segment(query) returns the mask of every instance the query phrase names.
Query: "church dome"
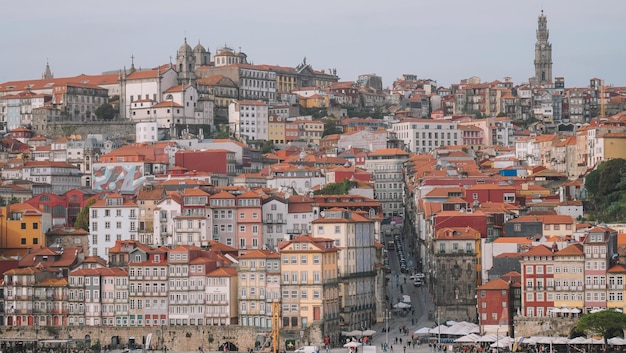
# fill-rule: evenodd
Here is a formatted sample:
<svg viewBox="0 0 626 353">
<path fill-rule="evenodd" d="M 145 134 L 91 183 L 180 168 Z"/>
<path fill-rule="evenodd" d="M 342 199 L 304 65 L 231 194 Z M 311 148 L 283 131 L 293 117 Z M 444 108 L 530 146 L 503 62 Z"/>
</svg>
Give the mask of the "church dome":
<svg viewBox="0 0 626 353">
<path fill-rule="evenodd" d="M 198 44 L 194 47 L 193 51 L 197 53 L 205 53 L 206 51 L 206 50 L 198 41 Z"/>
<path fill-rule="evenodd" d="M 185 37 L 184 42 L 181 46 L 178 51 L 179 54 L 190 54 L 193 52 L 191 47 L 188 44 L 186 39 Z"/>
</svg>

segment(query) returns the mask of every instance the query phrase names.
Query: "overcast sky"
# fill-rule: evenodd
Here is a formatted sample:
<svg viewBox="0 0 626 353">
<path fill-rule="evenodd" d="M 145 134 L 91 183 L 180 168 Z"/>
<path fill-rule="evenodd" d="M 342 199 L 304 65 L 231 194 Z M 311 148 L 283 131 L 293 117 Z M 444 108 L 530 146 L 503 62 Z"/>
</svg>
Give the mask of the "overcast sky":
<svg viewBox="0 0 626 353">
<path fill-rule="evenodd" d="M 382 76 L 385 88 L 404 73 L 414 73 L 420 78 L 430 78 L 445 86 L 473 76 L 489 82 L 510 75 L 515 83 L 526 82 L 534 73 L 533 60 L 538 15 L 542 9 L 547 17 L 553 51 L 553 76 L 564 76 L 566 87 L 586 86 L 593 77 L 603 78 L 607 84 L 626 87 L 626 46 L 623 38 L 626 34 L 626 0 L 527 0 L 523 1 L 495 0 L 325 0 L 307 1 L 289 0 L 163 1 L 159 0 L 101 1 L 65 0 L 61 1 L 11 1 L 3 4 L 0 26 L 0 82 L 41 78 L 47 60 L 56 77 L 101 73 L 130 66 L 131 55 L 135 57 L 135 67 L 149 68 L 169 62 L 186 37 L 193 48 L 199 41 L 213 53 L 224 44 L 243 51 L 254 64 L 297 66 L 305 56 L 314 69 L 336 68 L 341 80 L 355 80 L 359 74 L 374 73 Z"/>
</svg>

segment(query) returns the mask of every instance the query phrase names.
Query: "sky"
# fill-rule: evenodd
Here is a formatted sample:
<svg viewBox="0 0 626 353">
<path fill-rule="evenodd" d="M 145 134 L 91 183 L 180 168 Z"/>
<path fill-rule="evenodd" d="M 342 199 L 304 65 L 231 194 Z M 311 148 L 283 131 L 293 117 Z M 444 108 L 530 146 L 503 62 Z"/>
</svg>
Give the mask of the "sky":
<svg viewBox="0 0 626 353">
<path fill-rule="evenodd" d="M 626 86 L 626 47 L 623 38 L 626 33 L 626 1 L 622 0 L 435 0 L 320 0 L 314 1 L 280 0 L 237 0 L 217 1 L 199 0 L 165 1 L 160 0 L 102 1 L 65 0 L 61 1 L 10 1 L 2 6 L 3 19 L 0 23 L 0 82 L 41 78 L 48 61 L 55 77 L 95 74 L 130 67 L 132 55 L 137 68 L 151 68 L 175 60 L 176 52 L 185 39 L 193 47 L 199 42 L 213 54 L 225 45 L 246 53 L 251 63 L 294 67 L 305 59 L 316 70 L 336 69 L 341 81 L 355 81 L 359 74 L 376 74 L 382 77 L 384 88 L 405 73 L 415 74 L 420 78 L 436 80 L 441 87 L 475 76 L 486 82 L 512 77 L 514 84 L 525 82 L 534 74 L 533 60 L 538 16 L 542 9 L 547 18 L 553 59 L 553 77 L 564 76 L 566 87 L 586 87 L 592 77 L 604 79 L 606 85 Z"/>
</svg>

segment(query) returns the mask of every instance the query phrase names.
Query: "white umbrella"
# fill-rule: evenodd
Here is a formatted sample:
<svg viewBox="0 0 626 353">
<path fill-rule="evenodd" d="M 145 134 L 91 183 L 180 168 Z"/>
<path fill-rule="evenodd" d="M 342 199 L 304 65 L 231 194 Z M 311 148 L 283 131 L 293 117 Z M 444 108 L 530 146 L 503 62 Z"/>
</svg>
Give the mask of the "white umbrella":
<svg viewBox="0 0 626 353">
<path fill-rule="evenodd" d="M 362 331 L 362 335 L 365 336 L 371 336 L 375 334 L 376 332 L 375 330 L 367 329 L 369 330 Z"/>
<path fill-rule="evenodd" d="M 497 340 L 497 336 L 494 334 L 488 334 L 481 337 L 476 341 L 479 342 L 494 342 Z"/>
<path fill-rule="evenodd" d="M 584 343 L 587 344 L 604 344 L 604 340 L 601 340 L 596 338 L 590 337 L 592 338 L 587 338 Z"/>
<path fill-rule="evenodd" d="M 355 341 L 351 341 L 343 345 L 343 347 L 350 348 L 354 348 L 362 345 L 361 344 L 361 343 Z"/>
<path fill-rule="evenodd" d="M 507 347 L 512 343 L 512 339 L 510 337 L 506 336 L 507 337 L 500 337 L 496 340 L 497 341 L 489 346 L 491 347 L 496 348 L 502 348 Z"/>
<path fill-rule="evenodd" d="M 615 337 L 608 339 L 608 343 L 611 345 L 626 345 L 626 340 L 622 338 L 618 337 Z"/>
<path fill-rule="evenodd" d="M 426 327 L 422 327 L 414 332 L 414 335 L 424 336 L 429 334 L 430 332 L 430 328 Z"/>
<path fill-rule="evenodd" d="M 443 325 L 439 325 L 439 326 L 432 328 L 429 331 L 430 334 L 447 334 L 448 332 L 448 327 Z"/>
<path fill-rule="evenodd" d="M 569 339 L 565 337 L 554 337 L 553 341 L 551 342 L 554 344 L 567 344 L 569 343 Z"/>
<path fill-rule="evenodd" d="M 477 341 L 481 336 L 473 333 L 472 334 L 466 335 L 454 340 L 455 343 L 476 343 Z"/>
<path fill-rule="evenodd" d="M 568 344 L 586 344 L 586 338 L 581 336 L 574 338 L 568 341 Z"/>
</svg>

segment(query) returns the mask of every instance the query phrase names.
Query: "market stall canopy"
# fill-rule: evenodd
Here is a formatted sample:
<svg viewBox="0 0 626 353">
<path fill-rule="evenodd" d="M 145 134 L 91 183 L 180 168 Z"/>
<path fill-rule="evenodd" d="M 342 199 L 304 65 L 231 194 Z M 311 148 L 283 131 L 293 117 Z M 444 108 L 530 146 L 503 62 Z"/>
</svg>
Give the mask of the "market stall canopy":
<svg viewBox="0 0 626 353">
<path fill-rule="evenodd" d="M 430 332 L 430 328 L 426 327 L 422 327 L 414 332 L 414 335 L 424 336 L 429 334 Z"/>
<path fill-rule="evenodd" d="M 471 333 L 471 334 L 463 336 L 453 341 L 456 343 L 476 343 L 481 336 L 474 333 Z"/>
</svg>

